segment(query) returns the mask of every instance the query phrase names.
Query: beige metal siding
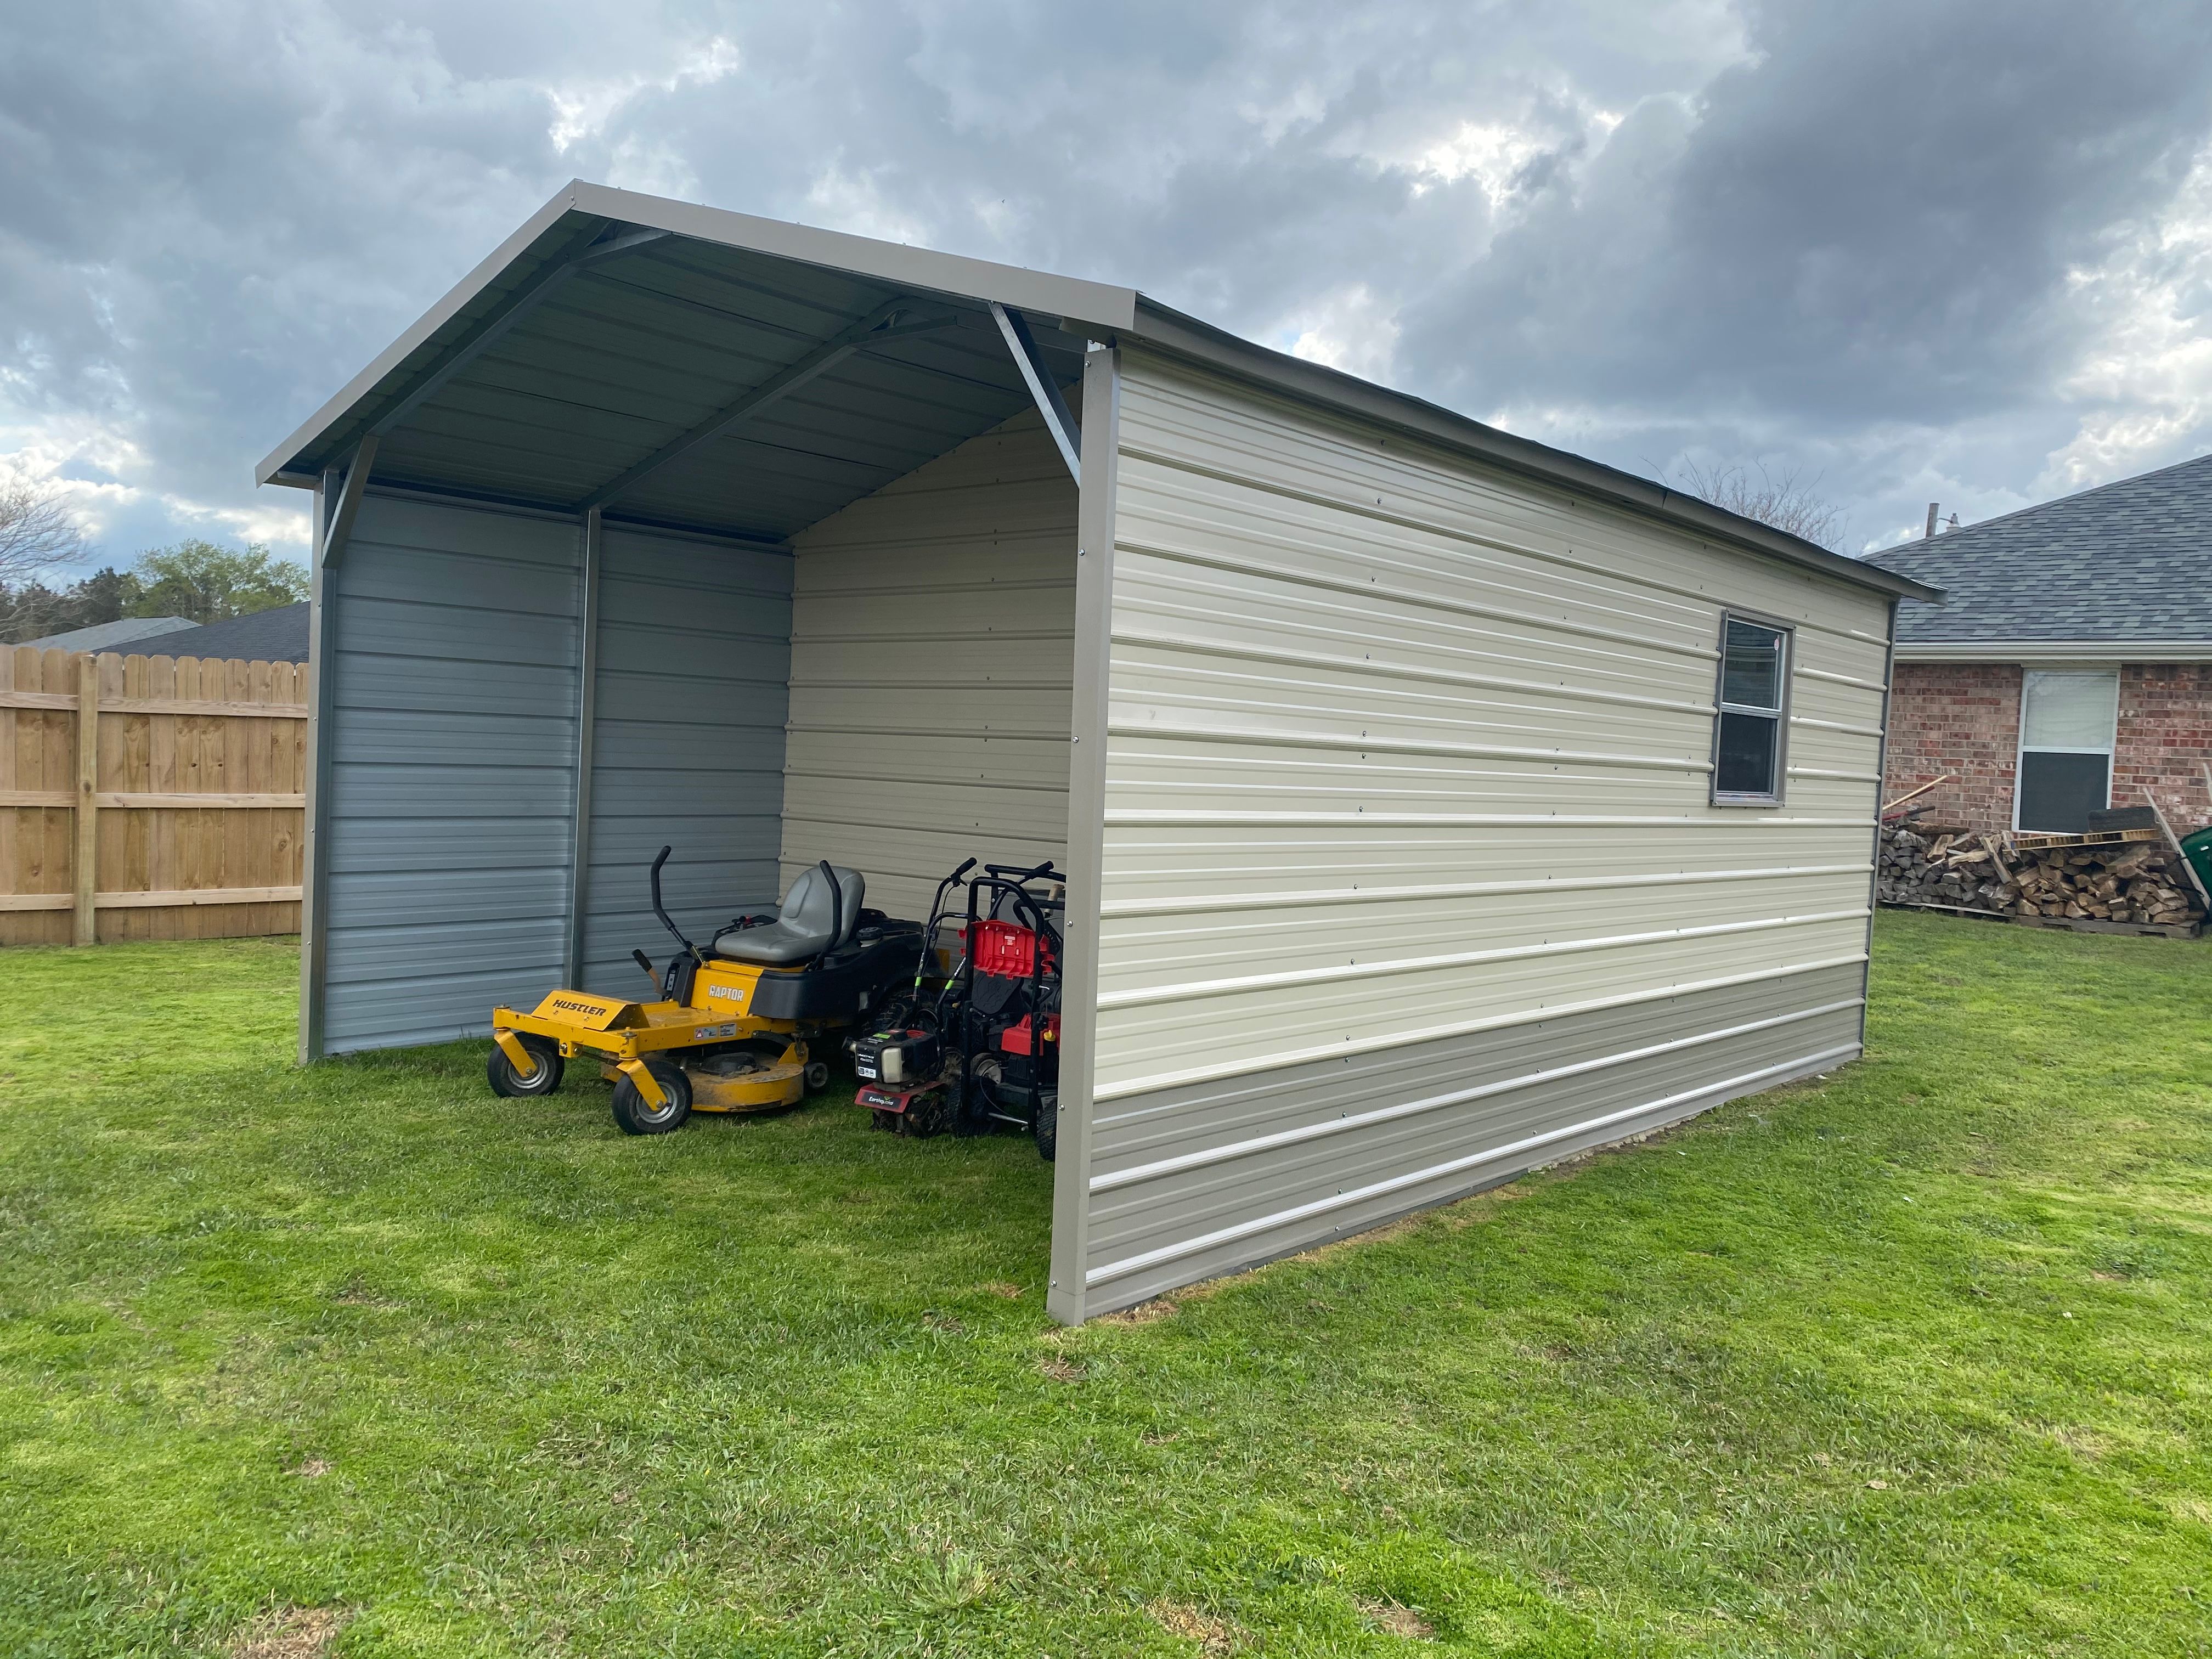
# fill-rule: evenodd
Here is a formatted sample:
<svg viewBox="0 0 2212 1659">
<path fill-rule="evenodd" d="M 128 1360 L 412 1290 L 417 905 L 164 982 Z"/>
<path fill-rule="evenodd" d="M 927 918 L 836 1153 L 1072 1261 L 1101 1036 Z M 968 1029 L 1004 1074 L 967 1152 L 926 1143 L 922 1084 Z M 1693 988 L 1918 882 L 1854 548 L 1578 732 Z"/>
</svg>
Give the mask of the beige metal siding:
<svg viewBox="0 0 2212 1659">
<path fill-rule="evenodd" d="M 1575 1014 L 1596 1020 L 1577 1041 L 1602 1052 L 1608 1012 L 1623 1026 L 1664 1000 L 1766 984 L 1767 1012 L 1835 1000 L 1832 981 L 1863 962 L 1888 608 L 1881 596 L 1680 532 L 1157 357 L 1123 351 L 1097 996 L 1094 1188 L 1115 1116 L 1165 1092 L 1515 1030 Z M 1731 607 L 1795 628 L 1786 799 L 1778 809 L 1716 808 L 1708 804 L 1719 622 Z M 1127 1237 L 1162 1240 L 1204 1225 L 1171 1183 L 1146 1190 L 1094 1194 L 1090 1272 L 1115 1267 Z M 1711 1084 L 1834 1053 L 1837 1035 L 1785 1022 L 1650 1081 L 1671 1097 Z M 1415 1127 L 1362 1170 L 1384 1183 L 1427 1167 L 1433 1147 Z M 1265 1240 L 1276 1251 L 1339 1230 L 1327 1206 Z M 1312 1164 L 1316 1200 L 1340 1185 L 1326 1157 Z M 1170 1283 L 1121 1269 L 1097 1285 L 1121 1286 Z M 1269 1199 L 1297 1209 L 1294 1176 Z"/>
<path fill-rule="evenodd" d="M 896 914 L 920 915 L 940 877 L 968 856 L 1024 865 L 1066 858 L 1077 490 L 1035 414 L 1026 414 L 878 490 L 796 538 L 789 724 L 785 761 L 782 879 L 824 857 L 864 872 L 872 904 Z"/>
<path fill-rule="evenodd" d="M 1088 1311 L 1093 1314 L 1382 1222 L 1575 1153 L 1662 1127 L 1730 1098 L 1839 1064 L 1857 1052 L 1861 980 L 1853 964 L 1757 981 L 1103 1102 L 1092 1121 Z"/>
</svg>

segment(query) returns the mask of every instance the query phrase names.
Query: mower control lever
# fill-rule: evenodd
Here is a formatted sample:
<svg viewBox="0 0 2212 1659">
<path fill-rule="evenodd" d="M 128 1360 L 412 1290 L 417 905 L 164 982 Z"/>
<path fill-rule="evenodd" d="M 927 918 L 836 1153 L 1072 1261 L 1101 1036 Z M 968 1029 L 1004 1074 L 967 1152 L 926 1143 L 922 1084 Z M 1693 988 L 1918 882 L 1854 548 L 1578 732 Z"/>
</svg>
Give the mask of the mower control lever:
<svg viewBox="0 0 2212 1659">
<path fill-rule="evenodd" d="M 642 950 L 632 950 L 632 958 L 646 974 L 653 985 L 656 992 L 665 996 L 665 992 L 661 977 Z"/>
<path fill-rule="evenodd" d="M 649 881 L 652 906 L 655 915 L 667 930 L 695 959 L 698 954 L 696 946 L 682 933 L 666 911 L 663 902 L 660 879 L 661 870 L 672 851 L 672 847 L 665 845 L 659 851 L 651 867 Z"/>
</svg>

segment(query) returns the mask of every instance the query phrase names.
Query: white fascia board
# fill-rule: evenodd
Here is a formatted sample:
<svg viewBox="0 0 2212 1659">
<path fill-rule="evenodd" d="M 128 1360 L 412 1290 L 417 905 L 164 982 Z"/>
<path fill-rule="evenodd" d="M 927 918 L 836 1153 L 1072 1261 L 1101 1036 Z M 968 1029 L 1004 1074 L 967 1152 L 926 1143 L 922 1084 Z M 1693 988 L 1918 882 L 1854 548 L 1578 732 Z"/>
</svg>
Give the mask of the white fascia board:
<svg viewBox="0 0 2212 1659">
<path fill-rule="evenodd" d="M 1899 663 L 2003 664 L 2008 665 L 2212 663 L 2212 640 L 2086 640 L 2039 639 L 1986 641 L 1898 641 L 1894 652 Z"/>
<path fill-rule="evenodd" d="M 1135 290 L 612 188 L 573 179 L 266 457 L 256 469 L 256 482 L 313 487 L 313 477 L 285 470 L 370 395 L 403 362 L 481 295 L 568 214 L 606 222 L 618 222 L 776 257 L 956 299 L 1000 304 L 1114 332 L 1128 330 L 1136 317 Z"/>
</svg>

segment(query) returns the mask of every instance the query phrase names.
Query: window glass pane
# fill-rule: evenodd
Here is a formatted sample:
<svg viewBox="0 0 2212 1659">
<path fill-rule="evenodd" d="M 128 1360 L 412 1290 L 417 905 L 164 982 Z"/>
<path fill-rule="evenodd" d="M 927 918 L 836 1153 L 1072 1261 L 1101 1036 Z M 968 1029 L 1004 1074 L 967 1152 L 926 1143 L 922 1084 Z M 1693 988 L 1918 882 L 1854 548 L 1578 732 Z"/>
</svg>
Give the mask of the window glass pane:
<svg viewBox="0 0 2212 1659">
<path fill-rule="evenodd" d="M 2113 742 L 2117 699 L 2117 673 L 2030 671 L 2025 676 L 2022 741 L 2025 747 L 2110 750 Z"/>
<path fill-rule="evenodd" d="M 2087 831 L 2089 813 L 2106 806 L 2108 757 L 2102 754 L 2030 753 L 2021 756 L 2019 805 L 2020 826 L 2022 830 L 2075 834 Z"/>
<path fill-rule="evenodd" d="M 1726 703 L 1777 710 L 1780 709 L 1782 634 L 1776 630 L 1731 619 L 1728 623 L 1722 678 L 1722 701 Z"/>
<path fill-rule="evenodd" d="M 1776 793 L 1776 755 L 1780 724 L 1776 717 L 1728 712 L 1721 714 L 1717 759 L 1716 789 L 1721 794 L 1770 795 Z"/>
</svg>

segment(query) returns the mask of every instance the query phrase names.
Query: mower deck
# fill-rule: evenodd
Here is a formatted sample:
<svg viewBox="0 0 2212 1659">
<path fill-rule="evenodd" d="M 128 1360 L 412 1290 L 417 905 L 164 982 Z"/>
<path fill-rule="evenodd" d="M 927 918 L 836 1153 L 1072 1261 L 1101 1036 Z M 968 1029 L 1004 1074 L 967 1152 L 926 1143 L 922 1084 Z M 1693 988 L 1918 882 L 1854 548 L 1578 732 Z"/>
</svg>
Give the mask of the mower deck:
<svg viewBox="0 0 2212 1659">
<path fill-rule="evenodd" d="M 780 1060 L 763 1068 L 726 1078 L 690 1066 L 684 1067 L 692 1089 L 690 1108 L 693 1112 L 746 1113 L 779 1109 L 800 1103 L 805 1096 L 805 1046 L 799 1043 L 797 1060 Z M 623 1075 L 615 1064 L 602 1062 L 601 1076 L 611 1084 Z"/>
</svg>

